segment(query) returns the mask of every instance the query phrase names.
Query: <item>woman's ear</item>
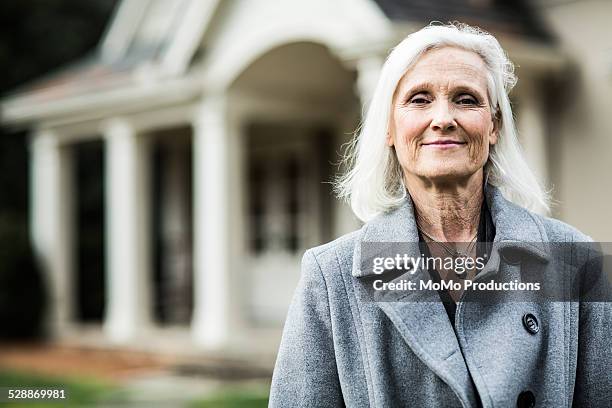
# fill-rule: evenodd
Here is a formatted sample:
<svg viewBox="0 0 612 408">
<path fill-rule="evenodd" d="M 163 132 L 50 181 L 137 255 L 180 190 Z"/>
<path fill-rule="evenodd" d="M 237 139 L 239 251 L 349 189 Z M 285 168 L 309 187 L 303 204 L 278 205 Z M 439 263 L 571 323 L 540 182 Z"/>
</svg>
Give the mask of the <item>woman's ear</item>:
<svg viewBox="0 0 612 408">
<path fill-rule="evenodd" d="M 493 127 L 489 136 L 489 144 L 492 145 L 496 144 L 498 140 L 499 134 L 499 132 L 501 128 L 501 117 L 499 109 L 499 107 L 494 114 L 492 116 Z"/>
<path fill-rule="evenodd" d="M 389 130 L 387 130 L 386 137 L 386 142 L 387 146 L 391 147 L 394 146 L 393 138 Z"/>
</svg>

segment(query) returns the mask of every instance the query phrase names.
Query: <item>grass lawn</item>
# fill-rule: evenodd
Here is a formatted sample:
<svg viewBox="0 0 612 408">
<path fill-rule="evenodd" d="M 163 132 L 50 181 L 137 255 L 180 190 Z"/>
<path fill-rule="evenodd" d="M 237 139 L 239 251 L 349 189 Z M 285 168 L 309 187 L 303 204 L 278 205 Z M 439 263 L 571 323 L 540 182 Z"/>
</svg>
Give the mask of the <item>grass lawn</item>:
<svg viewBox="0 0 612 408">
<path fill-rule="evenodd" d="M 189 408 L 266 408 L 268 405 L 268 395 L 267 390 L 263 392 L 240 390 L 226 390 L 210 396 L 205 399 L 195 401 L 189 404 Z"/>
<path fill-rule="evenodd" d="M 65 389 L 68 397 L 66 400 L 60 400 L 56 403 L 45 400 L 40 402 L 32 401 L 25 401 L 21 400 L 13 403 L 0 402 L 0 406 L 5 407 L 34 408 L 33 407 L 49 408 L 54 407 L 80 407 L 94 404 L 106 398 L 112 393 L 116 392 L 116 388 L 110 385 L 90 379 L 51 377 L 10 370 L 0 369 L 0 387 L 20 389 L 27 388 L 52 389 Z"/>
<path fill-rule="evenodd" d="M 129 407 L 130 403 L 129 393 L 119 387 L 89 378 L 84 378 L 45 376 L 22 372 L 0 369 L 0 387 L 20 389 L 29 388 L 52 389 L 65 389 L 69 398 L 56 403 L 47 400 L 39 402 L 21 400 L 13 403 L 0 401 L 0 408 L 10 407 L 21 408 L 82 407 L 96 406 L 101 403 L 109 403 L 114 406 Z M 268 407 L 268 388 L 249 389 L 228 387 L 222 389 L 217 392 L 195 399 L 185 406 L 192 408 L 251 408 Z"/>
</svg>

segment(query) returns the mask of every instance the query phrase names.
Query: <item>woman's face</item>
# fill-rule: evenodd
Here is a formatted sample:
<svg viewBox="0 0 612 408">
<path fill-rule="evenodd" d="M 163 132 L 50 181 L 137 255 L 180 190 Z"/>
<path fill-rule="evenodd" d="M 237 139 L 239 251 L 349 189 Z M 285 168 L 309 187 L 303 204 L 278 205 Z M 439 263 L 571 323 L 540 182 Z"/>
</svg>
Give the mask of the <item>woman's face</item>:
<svg viewBox="0 0 612 408">
<path fill-rule="evenodd" d="M 480 174 L 488 158 L 489 146 L 496 143 L 498 134 L 498 125 L 492 114 L 487 92 L 487 70 L 484 62 L 478 54 L 455 47 L 444 47 L 426 52 L 402 78 L 397 87 L 393 99 L 387 144 L 394 147 L 407 183 L 414 178 L 437 183 L 460 183 Z"/>
</svg>

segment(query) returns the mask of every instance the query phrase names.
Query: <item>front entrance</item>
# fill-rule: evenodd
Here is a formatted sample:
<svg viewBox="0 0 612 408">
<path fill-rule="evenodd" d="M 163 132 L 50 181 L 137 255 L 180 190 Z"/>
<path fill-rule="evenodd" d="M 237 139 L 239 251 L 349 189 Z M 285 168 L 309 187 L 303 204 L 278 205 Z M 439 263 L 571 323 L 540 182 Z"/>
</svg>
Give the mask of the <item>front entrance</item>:
<svg viewBox="0 0 612 408">
<path fill-rule="evenodd" d="M 251 321 L 257 325 L 273 325 L 282 324 L 292 295 L 300 275 L 300 261 L 304 250 L 329 238 L 329 221 L 331 197 L 329 184 L 321 183 L 331 174 L 328 160 L 329 152 L 328 144 L 332 133 L 321 127 L 295 124 L 252 125 L 248 133 L 248 155 L 247 236 L 248 258 L 246 274 L 248 288 L 247 313 Z"/>
<path fill-rule="evenodd" d="M 237 156 L 236 168 L 241 169 L 241 185 L 236 188 L 243 213 L 235 232 L 242 238 L 234 244 L 240 256 L 234 259 L 236 274 L 231 280 L 231 303 L 239 305 L 236 322 L 263 348 L 275 348 L 294 292 L 299 280 L 301 259 L 305 250 L 328 241 L 343 232 L 352 229 L 343 204 L 333 198 L 331 181 L 338 171 L 339 153 L 356 125 L 360 104 L 355 95 L 355 72 L 349 69 L 324 45 L 310 42 L 296 42 L 281 45 L 268 51 L 255 60 L 235 79 L 228 93 L 228 124 L 232 134 L 239 135 L 239 148 L 234 152 Z"/>
<path fill-rule="evenodd" d="M 165 326 L 188 326 L 191 320 L 193 305 L 193 268 L 192 225 L 193 221 L 192 194 L 192 169 L 191 129 L 186 126 L 161 130 L 150 135 L 152 139 L 152 189 L 151 202 L 152 210 L 153 288 L 153 314 L 155 322 Z"/>
</svg>

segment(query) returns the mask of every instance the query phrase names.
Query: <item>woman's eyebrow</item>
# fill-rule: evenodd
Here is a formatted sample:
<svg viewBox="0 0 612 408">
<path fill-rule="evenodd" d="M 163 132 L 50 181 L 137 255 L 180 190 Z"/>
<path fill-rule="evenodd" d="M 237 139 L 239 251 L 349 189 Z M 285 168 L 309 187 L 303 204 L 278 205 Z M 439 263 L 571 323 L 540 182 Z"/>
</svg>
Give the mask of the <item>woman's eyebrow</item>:
<svg viewBox="0 0 612 408">
<path fill-rule="evenodd" d="M 434 88 L 434 84 L 431 82 L 427 81 L 425 82 L 421 82 L 414 84 L 413 84 L 406 88 L 405 89 L 402 93 L 405 95 L 411 95 L 419 92 L 426 91 L 430 90 L 430 89 Z"/>
<path fill-rule="evenodd" d="M 405 96 L 412 95 L 422 92 L 429 91 L 435 87 L 434 82 L 420 82 L 409 86 L 401 93 Z M 483 92 L 476 87 L 466 84 L 459 84 L 455 85 L 452 85 L 450 89 L 451 93 L 465 92 L 474 94 L 474 96 L 478 96 L 484 98 Z"/>
<path fill-rule="evenodd" d="M 451 88 L 454 94 L 455 93 L 463 92 L 475 94 L 475 96 L 477 96 L 484 97 L 483 92 L 479 89 L 476 87 L 470 85 L 465 84 L 461 84 L 454 86 Z"/>
</svg>

